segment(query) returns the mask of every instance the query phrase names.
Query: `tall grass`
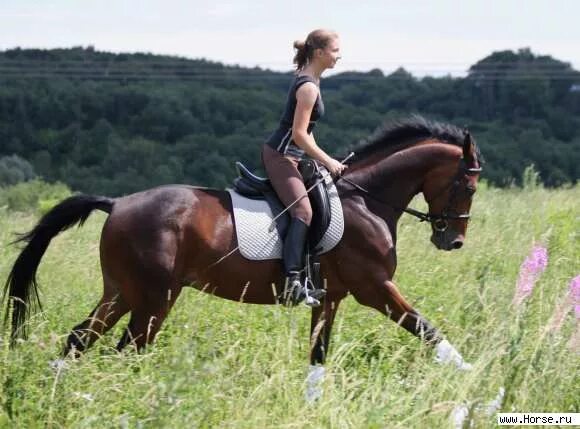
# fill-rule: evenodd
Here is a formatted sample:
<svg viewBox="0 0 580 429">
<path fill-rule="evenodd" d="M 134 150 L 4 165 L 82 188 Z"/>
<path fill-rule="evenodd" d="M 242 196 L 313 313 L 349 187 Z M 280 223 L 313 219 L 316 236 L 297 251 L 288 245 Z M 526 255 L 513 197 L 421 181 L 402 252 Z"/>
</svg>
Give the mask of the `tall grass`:
<svg viewBox="0 0 580 429">
<path fill-rule="evenodd" d="M 126 317 L 82 358 L 57 373 L 48 364 L 59 355 L 64 339 L 72 327 L 85 318 L 96 303 L 102 288 L 98 257 L 98 240 L 105 214 L 94 214 L 82 229 L 71 230 L 54 239 L 38 271 L 44 310 L 30 321 L 31 338 L 11 351 L 3 331 L 0 344 L 0 427 L 149 428 L 165 427 L 294 428 L 428 428 L 451 427 L 450 414 L 459 403 L 470 408 L 475 428 L 495 427 L 495 419 L 476 410 L 494 398 L 501 386 L 506 390 L 502 411 L 579 412 L 579 356 L 568 342 L 578 323 L 574 311 L 568 312 L 560 330 L 550 330 L 548 324 L 568 291 L 570 280 L 580 272 L 579 210 L 580 188 L 548 190 L 538 187 L 524 191 L 516 189 L 502 190 L 481 187 L 472 209 L 473 218 L 463 250 L 447 253 L 436 250 L 429 242 L 429 227 L 406 217 L 400 223 L 397 282 L 404 295 L 445 334 L 475 368 L 462 373 L 433 362 L 433 351 L 389 320 L 349 298 L 342 304 L 335 323 L 322 400 L 308 407 L 303 399 L 308 358 L 309 311 L 304 306 L 293 309 L 237 304 L 186 289 L 165 324 L 154 346 L 140 356 L 130 351 L 119 355 L 113 350 L 127 321 Z M 546 246 L 550 260 L 530 295 L 517 308 L 512 302 L 521 264 L 536 243 Z M 14 231 L 25 231 L 37 220 L 33 215 L 15 215 L 3 209 L 0 213 L 0 279 L 4 281 L 19 249 L 8 245 Z"/>
</svg>

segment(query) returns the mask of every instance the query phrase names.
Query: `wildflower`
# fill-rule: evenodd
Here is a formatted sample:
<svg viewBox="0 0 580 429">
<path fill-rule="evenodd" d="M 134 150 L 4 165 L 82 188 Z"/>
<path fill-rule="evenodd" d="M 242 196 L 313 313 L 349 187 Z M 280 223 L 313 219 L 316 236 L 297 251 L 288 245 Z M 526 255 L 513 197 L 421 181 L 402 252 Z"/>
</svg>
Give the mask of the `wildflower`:
<svg viewBox="0 0 580 429">
<path fill-rule="evenodd" d="M 545 271 L 548 261 L 548 256 L 547 249 L 540 245 L 536 245 L 532 250 L 528 256 L 521 265 L 516 287 L 515 294 L 513 300 L 513 304 L 517 306 L 521 304 L 532 292 L 536 282 L 541 274 Z"/>
<path fill-rule="evenodd" d="M 572 302 L 572 305 L 574 308 L 575 317 L 578 321 L 580 318 L 580 275 L 578 275 L 572 279 L 570 283 L 569 290 L 569 296 Z"/>
<path fill-rule="evenodd" d="M 557 306 L 548 329 L 557 332 L 561 329 L 565 319 L 571 308 L 574 308 L 575 316 L 576 320 L 580 319 L 580 274 L 570 281 L 569 291 L 563 301 Z"/>
<path fill-rule="evenodd" d="M 576 324 L 575 331 L 569 341 L 569 346 L 576 354 L 580 354 L 580 274 L 574 278 L 570 281 L 569 295 L 572 301 L 572 305 L 574 306 L 574 311 L 576 320 Z"/>
<path fill-rule="evenodd" d="M 575 308 L 576 319 L 580 318 L 580 275 L 571 280 L 569 290 L 563 300 L 557 305 L 548 327 L 548 331 L 559 332 L 571 308 Z"/>
<path fill-rule="evenodd" d="M 568 343 L 569 348 L 576 354 L 580 354 L 580 323 L 576 323 L 576 328 L 569 340 Z"/>
</svg>

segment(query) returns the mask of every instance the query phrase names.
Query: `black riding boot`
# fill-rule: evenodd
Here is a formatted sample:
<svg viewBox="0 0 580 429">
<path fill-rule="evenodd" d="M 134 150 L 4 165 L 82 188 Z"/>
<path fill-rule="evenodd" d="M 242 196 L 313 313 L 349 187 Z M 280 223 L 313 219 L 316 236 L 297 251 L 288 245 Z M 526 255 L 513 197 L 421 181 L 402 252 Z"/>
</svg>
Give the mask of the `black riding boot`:
<svg viewBox="0 0 580 429">
<path fill-rule="evenodd" d="M 326 291 L 322 289 L 306 290 L 306 286 L 302 283 L 301 274 L 304 269 L 304 252 L 307 238 L 308 226 L 301 220 L 297 218 L 292 218 L 284 242 L 283 252 L 285 273 L 287 277 L 287 281 L 282 297 L 283 302 L 287 305 L 296 305 L 307 297 L 306 304 L 310 306 L 315 307 L 320 305 L 320 299 L 325 295 Z"/>
</svg>

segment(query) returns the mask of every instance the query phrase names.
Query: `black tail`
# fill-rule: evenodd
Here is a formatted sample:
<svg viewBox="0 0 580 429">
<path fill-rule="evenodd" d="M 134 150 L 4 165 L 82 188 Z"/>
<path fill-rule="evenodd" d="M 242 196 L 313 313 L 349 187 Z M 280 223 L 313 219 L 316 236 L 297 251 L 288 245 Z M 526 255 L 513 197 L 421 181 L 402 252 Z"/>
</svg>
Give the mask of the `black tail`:
<svg viewBox="0 0 580 429">
<path fill-rule="evenodd" d="M 36 273 L 41 259 L 52 239 L 61 232 L 78 223 L 81 227 L 94 209 L 99 209 L 110 214 L 115 200 L 104 197 L 83 195 L 77 195 L 68 198 L 60 203 L 43 216 L 34 228 L 29 232 L 20 236 L 14 243 L 23 242 L 27 243 L 14 264 L 6 282 L 2 299 L 3 302 L 8 294 L 9 298 L 6 303 L 6 309 L 4 324 L 8 322 L 11 300 L 13 304 L 11 331 L 11 339 L 13 343 L 18 337 L 26 338 L 26 330 L 25 323 L 31 313 L 36 307 L 41 308 L 37 287 Z M 29 301 L 33 295 L 33 302 Z"/>
</svg>

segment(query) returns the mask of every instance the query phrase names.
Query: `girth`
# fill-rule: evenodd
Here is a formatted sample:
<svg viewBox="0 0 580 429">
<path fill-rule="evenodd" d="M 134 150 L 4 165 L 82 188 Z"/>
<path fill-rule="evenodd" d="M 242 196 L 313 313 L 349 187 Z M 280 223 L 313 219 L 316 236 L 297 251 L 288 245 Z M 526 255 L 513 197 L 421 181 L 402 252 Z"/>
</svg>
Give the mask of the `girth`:
<svg viewBox="0 0 580 429">
<path fill-rule="evenodd" d="M 321 182 L 308 193 L 313 212 L 312 221 L 309 230 L 308 242 L 311 249 L 319 243 L 329 226 L 331 218 L 330 201 L 325 182 L 322 178 L 325 171 L 314 160 L 304 159 L 299 162 L 298 169 L 303 178 L 306 188 L 310 188 L 317 181 Z M 234 190 L 247 198 L 266 200 L 275 218 L 285 208 L 272 186 L 269 179 L 257 176 L 250 171 L 240 162 L 235 162 L 239 177 L 234 180 Z M 276 226 L 280 237 L 284 239 L 291 218 L 288 211 L 276 220 Z"/>
</svg>

